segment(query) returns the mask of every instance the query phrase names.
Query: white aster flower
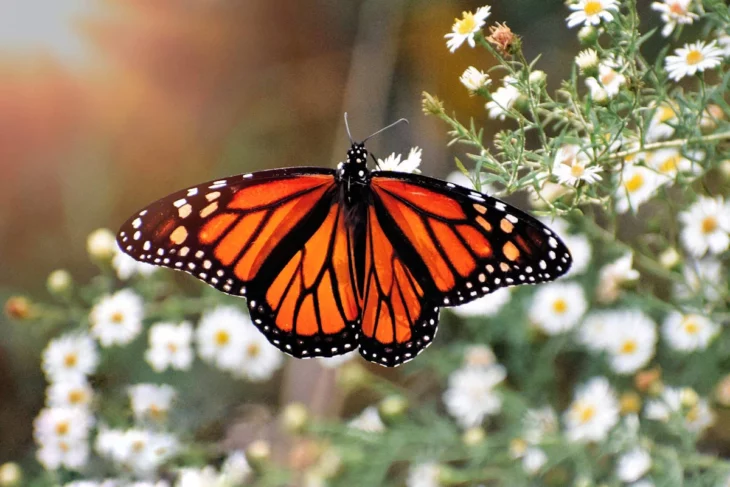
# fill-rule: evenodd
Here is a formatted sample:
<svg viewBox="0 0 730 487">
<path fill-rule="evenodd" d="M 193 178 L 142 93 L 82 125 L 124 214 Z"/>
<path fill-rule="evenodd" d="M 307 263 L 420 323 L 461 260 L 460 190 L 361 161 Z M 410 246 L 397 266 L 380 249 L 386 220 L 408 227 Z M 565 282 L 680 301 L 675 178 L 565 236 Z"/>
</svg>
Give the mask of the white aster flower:
<svg viewBox="0 0 730 487">
<path fill-rule="evenodd" d="M 622 257 L 603 267 L 599 274 L 599 281 L 596 291 L 597 299 L 603 303 L 611 303 L 615 301 L 620 297 L 622 290 L 627 284 L 637 280 L 640 276 L 639 272 L 633 269 L 633 256 L 632 252 L 626 252 Z"/>
<path fill-rule="evenodd" d="M 393 153 L 384 160 L 378 158 L 378 171 L 390 171 L 410 173 L 419 173 L 419 168 L 422 156 L 422 149 L 415 147 L 411 149 L 407 158 L 401 161 L 401 155 Z"/>
<path fill-rule="evenodd" d="M 714 415 L 708 404 L 707 400 L 697 396 L 696 392 L 690 389 L 684 389 L 665 386 L 659 398 L 648 402 L 645 409 L 645 416 L 649 419 L 664 422 L 668 422 L 673 415 L 679 414 L 683 419 L 683 425 L 689 431 L 695 433 L 699 433 L 703 431 L 714 422 Z M 691 400 L 683 400 L 688 397 Z"/>
<path fill-rule="evenodd" d="M 245 334 L 247 326 L 250 325 L 250 318 L 236 307 L 228 306 L 216 308 L 202 316 L 196 332 L 198 351 L 201 359 L 223 370 L 231 372 L 238 368 L 245 350 Z"/>
<path fill-rule="evenodd" d="M 36 457 L 46 470 L 56 470 L 62 467 L 72 470 L 80 470 L 87 465 L 89 453 L 89 448 L 88 443 L 85 439 L 79 440 L 67 440 L 53 439 L 40 444 L 36 453 Z"/>
<path fill-rule="evenodd" d="M 117 246 L 114 234 L 109 229 L 104 228 L 98 229 L 90 233 L 87 239 L 87 251 L 92 258 L 98 260 L 109 260 L 115 255 Z"/>
<path fill-rule="evenodd" d="M 701 257 L 707 253 L 719 254 L 727 250 L 730 245 L 730 204 L 726 204 L 723 198 L 719 196 L 714 198 L 702 196 L 686 211 L 680 214 L 679 219 L 684 225 L 681 234 L 682 241 L 689 252 L 696 257 Z"/>
<path fill-rule="evenodd" d="M 144 276 L 148 276 L 155 272 L 159 267 L 143 262 L 138 261 L 125 253 L 117 246 L 112 261 L 112 265 L 115 269 L 120 280 L 126 280 L 136 275 Z"/>
<path fill-rule="evenodd" d="M 577 185 L 581 180 L 588 184 L 592 184 L 602 179 L 598 173 L 602 171 L 601 167 L 593 165 L 587 154 L 581 150 L 579 146 L 574 144 L 565 144 L 558 149 L 553 165 L 553 173 L 557 176 L 559 184 L 570 185 Z"/>
<path fill-rule="evenodd" d="M 62 408 L 73 407 L 88 408 L 93 400 L 93 390 L 83 375 L 78 375 L 50 384 L 47 390 L 47 405 L 52 408 Z"/>
<path fill-rule="evenodd" d="M 548 335 L 556 335 L 570 330 L 576 326 L 587 309 L 587 303 L 585 299 L 583 288 L 578 284 L 573 282 L 558 282 L 541 286 L 535 294 L 529 312 L 530 320 Z"/>
<path fill-rule="evenodd" d="M 575 63 L 579 68 L 581 73 L 583 74 L 587 71 L 592 70 L 597 68 L 599 64 L 599 58 L 596 50 L 590 48 L 579 52 L 575 59 Z"/>
<path fill-rule="evenodd" d="M 244 452 L 236 450 L 230 453 L 221 467 L 219 480 L 223 483 L 224 486 L 237 486 L 243 484 L 252 473 L 252 469 L 246 458 L 246 456 Z"/>
<path fill-rule="evenodd" d="M 618 400 L 615 392 L 605 377 L 595 377 L 579 388 L 576 393 L 573 401 L 564 416 L 568 439 L 575 442 L 585 442 L 600 441 L 606 438 L 611 429 L 618 423 L 620 410 Z"/>
<path fill-rule="evenodd" d="M 474 37 L 476 33 L 480 31 L 485 24 L 486 19 L 490 14 L 490 6 L 479 7 L 475 13 L 467 12 L 463 12 L 461 20 L 456 18 L 451 33 L 444 35 L 448 39 L 447 46 L 452 53 L 466 41 L 472 48 L 476 46 Z"/>
<path fill-rule="evenodd" d="M 587 316 L 581 325 L 578 331 L 578 341 L 589 349 L 596 352 L 601 352 L 607 350 L 611 341 L 613 332 L 611 320 L 612 314 L 606 311 L 596 311 Z"/>
<path fill-rule="evenodd" d="M 609 22 L 614 19 L 612 11 L 616 12 L 618 8 L 617 0 L 581 0 L 577 3 L 569 6 L 570 9 L 574 11 L 567 19 L 567 26 L 571 28 L 582 23 L 586 26 L 599 24 L 603 21 Z"/>
<path fill-rule="evenodd" d="M 598 81 L 596 78 L 590 77 L 585 80 L 585 85 L 589 88 L 590 92 L 590 97 L 597 103 L 603 103 L 607 102 L 609 98 L 608 94 L 602 85 Z"/>
<path fill-rule="evenodd" d="M 383 423 L 379 413 L 377 407 L 373 406 L 368 406 L 356 417 L 349 421 L 348 426 L 352 428 L 371 433 L 378 433 L 385 430 L 385 424 Z"/>
<path fill-rule="evenodd" d="M 586 84 L 591 91 L 591 97 L 598 101 L 604 98 L 613 98 L 619 93 L 621 86 L 626 85 L 626 80 L 625 76 L 617 71 L 612 67 L 602 62 L 599 66 L 599 70 L 597 78 L 586 78 Z"/>
<path fill-rule="evenodd" d="M 507 288 L 502 288 L 468 303 L 450 309 L 452 312 L 461 317 L 469 317 L 482 316 L 489 317 L 494 316 L 511 300 L 511 291 Z"/>
<path fill-rule="evenodd" d="M 718 300 L 721 296 L 720 288 L 724 284 L 723 279 L 723 267 L 720 262 L 712 258 L 705 258 L 697 261 L 692 260 L 688 261 L 683 267 L 683 280 L 675 286 L 674 292 L 675 296 L 682 299 L 686 299 L 694 297 L 699 294 L 703 296 L 709 301 L 713 302 Z"/>
<path fill-rule="evenodd" d="M 86 480 L 80 480 L 67 483 L 62 486 L 64 487 L 101 487 L 102 483 L 98 481 Z M 110 487 L 111 487 L 115 484 L 111 484 Z"/>
<path fill-rule="evenodd" d="M 115 345 L 126 345 L 135 339 L 142 330 L 142 321 L 144 310 L 143 299 L 131 290 L 125 289 L 110 295 L 104 296 L 92 309 L 90 314 L 91 332 L 94 337 L 98 339 L 100 344 L 104 347 Z"/>
<path fill-rule="evenodd" d="M 89 335 L 80 333 L 71 333 L 50 341 L 42 355 L 42 368 L 48 380 L 52 382 L 71 380 L 89 375 L 95 372 L 99 359 L 96 345 Z"/>
<path fill-rule="evenodd" d="M 673 349 L 686 352 L 706 349 L 713 340 L 720 333 L 720 327 L 711 320 L 704 316 L 697 314 L 684 314 L 677 312 L 671 312 L 664 321 L 662 332 L 664 338 Z"/>
<path fill-rule="evenodd" d="M 63 408 L 59 407 L 57 408 L 46 408 L 41 411 L 34 421 L 34 438 L 38 444 L 42 444 L 54 441 L 66 441 L 87 440 L 90 429 L 94 422 L 93 416 L 87 411 L 81 408 L 73 407 L 69 407 Z"/>
<path fill-rule="evenodd" d="M 220 486 L 218 473 L 214 467 L 208 465 L 201 468 L 186 467 L 179 470 L 177 483 L 174 485 L 177 487 L 216 487 Z"/>
<path fill-rule="evenodd" d="M 500 365 L 496 364 L 486 367 L 464 367 L 453 372 L 449 377 L 447 390 L 443 393 L 443 400 L 449 413 L 453 416 L 462 427 L 467 428 L 480 425 L 486 416 L 495 414 L 500 411 L 502 403 L 501 395 L 494 388 L 506 378 L 506 370 Z"/>
<path fill-rule="evenodd" d="M 487 345 L 478 344 L 465 347 L 463 355 L 463 362 L 466 367 L 484 367 L 493 365 L 497 363 L 496 357 L 491 347 Z"/>
<path fill-rule="evenodd" d="M 421 463 L 410 467 L 406 483 L 406 487 L 438 487 L 442 484 L 439 479 L 440 473 L 440 466 L 431 462 Z"/>
<path fill-rule="evenodd" d="M 528 409 L 522 421 L 523 435 L 525 441 L 529 444 L 535 445 L 541 443 L 545 435 L 558 433 L 558 419 L 556 414 L 552 407 L 545 406 L 538 409 Z"/>
<path fill-rule="evenodd" d="M 329 369 L 333 369 L 337 368 L 346 363 L 349 362 L 358 355 L 358 352 L 355 350 L 350 352 L 330 357 L 316 357 L 317 362 L 324 367 Z"/>
<path fill-rule="evenodd" d="M 124 431 L 107 430 L 107 437 L 101 440 L 101 432 L 97 440 L 97 451 L 123 468 L 131 470 L 139 475 L 151 475 L 160 466 L 179 451 L 179 443 L 175 437 L 166 433 L 159 433 L 148 430 L 135 428 Z"/>
<path fill-rule="evenodd" d="M 171 386 L 167 385 L 145 384 L 137 384 L 128 388 L 128 392 L 132 409 L 136 419 L 141 420 L 151 419 L 157 421 L 166 419 L 171 406 L 172 402 L 176 395 L 175 389 Z"/>
<path fill-rule="evenodd" d="M 265 336 L 248 320 L 243 332 L 243 352 L 239 358 L 239 363 L 237 367 L 233 372 L 234 376 L 252 381 L 265 381 L 271 378 L 276 371 L 283 365 L 284 354 L 279 350 L 269 343 Z"/>
<path fill-rule="evenodd" d="M 509 76 L 505 76 L 503 80 L 503 86 L 497 89 L 492 95 L 492 100 L 486 103 L 486 109 L 488 110 L 490 118 L 504 120 L 511 109 L 521 94 L 516 86 L 516 80 Z"/>
<path fill-rule="evenodd" d="M 666 184 L 674 182 L 677 175 L 681 172 L 685 173 L 693 171 L 693 162 L 683 156 L 680 150 L 676 148 L 664 148 L 646 154 L 646 162 L 648 166 L 652 168 L 665 177 L 663 182 Z"/>
<path fill-rule="evenodd" d="M 675 127 L 679 121 L 678 116 L 679 108 L 672 103 L 664 102 L 653 108 L 653 113 L 646 134 L 646 142 L 652 142 L 669 138 L 675 133 Z"/>
<path fill-rule="evenodd" d="M 616 209 L 618 213 L 626 213 L 630 209 L 634 212 L 638 211 L 639 206 L 652 198 L 657 190 L 661 186 L 662 178 L 656 172 L 644 166 L 632 165 L 625 165 L 619 176 L 619 185 L 616 196 Z"/>
<path fill-rule="evenodd" d="M 193 331 L 190 323 L 184 321 L 178 325 L 171 323 L 157 323 L 150 328 L 149 335 L 149 347 L 145 354 L 145 359 L 156 372 L 161 372 L 169 368 L 180 370 L 189 370 L 193 361 L 193 353 L 191 345 Z"/>
<path fill-rule="evenodd" d="M 652 460 L 648 451 L 639 447 L 637 447 L 619 457 L 616 469 L 616 474 L 621 481 L 628 483 L 635 482 L 645 475 L 650 469 L 652 464 Z"/>
<path fill-rule="evenodd" d="M 657 338 L 656 325 L 651 319 L 639 311 L 619 311 L 610 313 L 607 318 L 608 326 L 612 330 L 607 349 L 610 356 L 610 365 L 617 374 L 628 374 L 633 373 L 648 363 L 654 355 Z"/>
<path fill-rule="evenodd" d="M 542 467 L 547 463 L 548 459 L 547 455 L 542 449 L 534 447 L 529 447 L 525 452 L 522 458 L 522 466 L 525 472 L 530 475 L 534 475 L 539 472 Z"/>
<path fill-rule="evenodd" d="M 691 76 L 698 72 L 702 72 L 708 69 L 715 68 L 721 64 L 723 53 L 721 49 L 717 47 L 716 41 L 711 41 L 708 45 L 701 41 L 698 41 L 692 44 L 687 44 L 683 47 L 676 49 L 674 55 L 667 56 L 665 60 L 665 67 L 671 80 L 677 81 L 686 76 Z"/>
<path fill-rule="evenodd" d="M 653 10 L 661 12 L 661 19 L 665 24 L 661 32 L 664 37 L 668 37 L 679 23 L 685 25 L 692 24 L 694 20 L 699 18 L 698 15 L 688 11 L 693 0 L 663 0 L 663 2 L 653 2 L 651 6 Z"/>
<path fill-rule="evenodd" d="M 484 89 L 490 85 L 492 81 L 488 74 L 472 66 L 466 69 L 460 78 L 461 83 L 465 86 L 471 95 L 474 95 L 478 90 Z"/>
</svg>

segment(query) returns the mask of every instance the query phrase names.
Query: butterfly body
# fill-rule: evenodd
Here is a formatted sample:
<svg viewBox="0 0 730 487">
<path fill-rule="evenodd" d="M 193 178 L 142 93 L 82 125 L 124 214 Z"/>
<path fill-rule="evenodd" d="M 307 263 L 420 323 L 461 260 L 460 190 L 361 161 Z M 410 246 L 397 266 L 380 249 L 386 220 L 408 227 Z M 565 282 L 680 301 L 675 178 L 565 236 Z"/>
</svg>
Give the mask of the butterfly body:
<svg viewBox="0 0 730 487">
<path fill-rule="evenodd" d="M 354 143 L 336 170 L 321 168 L 294 168 L 263 171 L 205 183 L 167 196 L 134 215 L 121 228 L 117 239 L 122 250 L 141 261 L 185 271 L 225 293 L 246 298 L 252 321 L 274 346 L 296 357 L 332 356 L 358 349 L 363 357 L 380 365 L 394 366 L 411 359 L 434 340 L 441 307 L 463 304 L 505 286 L 551 281 L 568 271 L 572 260 L 566 247 L 553 232 L 534 218 L 490 196 L 426 176 L 386 171 L 370 171 L 367 167 L 368 153 L 362 144 Z"/>
</svg>

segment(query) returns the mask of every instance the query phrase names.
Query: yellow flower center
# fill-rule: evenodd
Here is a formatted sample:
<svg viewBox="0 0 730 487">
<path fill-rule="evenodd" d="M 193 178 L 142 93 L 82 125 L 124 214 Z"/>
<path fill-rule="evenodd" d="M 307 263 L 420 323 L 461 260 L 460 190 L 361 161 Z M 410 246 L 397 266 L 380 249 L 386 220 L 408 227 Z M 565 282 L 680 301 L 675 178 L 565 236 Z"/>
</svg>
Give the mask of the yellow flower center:
<svg viewBox="0 0 730 487">
<path fill-rule="evenodd" d="M 167 411 L 164 409 L 155 404 L 152 404 L 149 409 L 149 416 L 152 418 L 156 420 L 161 420 L 165 418 L 166 416 Z"/>
<path fill-rule="evenodd" d="M 145 442 L 142 440 L 137 440 L 132 443 L 131 448 L 133 452 L 138 453 L 142 452 L 144 450 L 145 446 Z"/>
<path fill-rule="evenodd" d="M 625 188 L 629 193 L 633 193 L 640 189 L 644 184 L 644 180 L 642 174 L 636 173 L 624 183 Z"/>
<path fill-rule="evenodd" d="M 688 65 L 693 65 L 697 64 L 703 60 L 704 58 L 703 54 L 700 51 L 696 50 L 691 50 L 686 56 L 686 61 Z"/>
<path fill-rule="evenodd" d="M 585 169 L 583 165 L 576 163 L 574 163 L 571 167 L 571 175 L 576 178 L 579 178 L 583 176 L 585 172 Z"/>
<path fill-rule="evenodd" d="M 681 2 L 673 2 L 669 7 L 670 12 L 676 15 L 685 15 L 687 11 L 686 11 L 680 3 Z"/>
<path fill-rule="evenodd" d="M 717 229 L 718 225 L 716 218 L 712 216 L 707 216 L 702 222 L 701 228 L 703 233 L 708 234 L 713 232 Z"/>
<path fill-rule="evenodd" d="M 74 353 L 69 353 L 64 357 L 64 361 L 63 362 L 65 367 L 71 368 L 76 366 L 78 362 L 78 358 L 76 354 Z"/>
<path fill-rule="evenodd" d="M 700 327 L 697 322 L 690 318 L 686 318 L 683 324 L 684 331 L 688 334 L 690 335 L 694 335 L 698 333 L 700 331 Z"/>
<path fill-rule="evenodd" d="M 117 324 L 121 324 L 124 320 L 124 316 L 122 312 L 118 311 L 112 314 L 110 318 L 111 322 Z"/>
<path fill-rule="evenodd" d="M 596 0 L 590 0 L 585 3 L 584 10 L 585 14 L 589 16 L 598 14 L 603 11 L 603 7 L 601 2 Z"/>
<path fill-rule="evenodd" d="M 625 354 L 631 354 L 635 352 L 638 347 L 638 346 L 635 340 L 628 340 L 624 341 L 620 349 L 620 353 Z"/>
<path fill-rule="evenodd" d="M 663 123 L 675 118 L 675 112 L 672 107 L 664 105 L 659 108 L 658 112 L 658 117 L 659 121 Z"/>
<path fill-rule="evenodd" d="M 68 399 L 70 404 L 74 404 L 75 405 L 84 403 L 86 398 L 86 394 L 81 390 L 76 389 L 69 392 Z"/>
<path fill-rule="evenodd" d="M 616 76 L 616 72 L 614 70 L 610 70 L 601 76 L 600 79 L 601 83 L 605 86 L 609 84 L 614 80 Z"/>
<path fill-rule="evenodd" d="M 553 303 L 553 308 L 554 312 L 558 314 L 562 314 L 566 312 L 568 308 L 567 302 L 563 299 L 561 298 L 557 298 Z"/>
<path fill-rule="evenodd" d="M 580 423 L 584 424 L 590 421 L 594 417 L 596 413 L 596 407 L 590 404 L 583 404 L 576 407 L 577 411 L 577 415 Z"/>
<path fill-rule="evenodd" d="M 67 442 L 61 441 L 63 442 L 59 442 L 59 448 L 60 448 L 62 452 L 66 453 L 70 451 L 70 447 Z"/>
<path fill-rule="evenodd" d="M 63 421 L 56 424 L 55 430 L 57 435 L 62 436 L 67 434 L 69 430 L 70 426 L 68 422 L 67 421 Z"/>
<path fill-rule="evenodd" d="M 461 20 L 456 20 L 454 28 L 455 32 L 461 35 L 467 35 L 472 33 L 476 31 L 477 27 L 477 22 L 473 14 L 469 12 L 464 12 Z"/>
<path fill-rule="evenodd" d="M 688 422 L 693 422 L 699 419 L 699 409 L 697 406 L 693 406 L 687 413 L 685 417 Z"/>
<path fill-rule="evenodd" d="M 259 355 L 261 350 L 260 346 L 256 343 L 252 343 L 250 344 L 249 344 L 246 350 L 248 355 L 250 358 L 254 358 L 258 356 Z"/>
<path fill-rule="evenodd" d="M 173 354 L 177 352 L 178 348 L 176 344 L 174 343 L 168 343 L 167 346 L 168 351 Z"/>
<path fill-rule="evenodd" d="M 663 161 L 659 167 L 659 171 L 663 173 L 671 173 L 676 172 L 679 164 L 680 156 L 676 155 L 667 158 Z"/>
<path fill-rule="evenodd" d="M 215 335 L 214 340 L 217 346 L 224 346 L 229 343 L 230 339 L 230 335 L 227 331 L 223 330 L 219 330 Z"/>
</svg>

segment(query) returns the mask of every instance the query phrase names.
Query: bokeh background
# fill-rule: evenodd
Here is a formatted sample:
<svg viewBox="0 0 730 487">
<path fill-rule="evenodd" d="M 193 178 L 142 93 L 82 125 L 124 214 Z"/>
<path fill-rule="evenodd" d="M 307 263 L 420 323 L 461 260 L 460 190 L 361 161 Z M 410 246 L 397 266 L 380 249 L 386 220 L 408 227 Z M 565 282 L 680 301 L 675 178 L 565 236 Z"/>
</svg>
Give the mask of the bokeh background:
<svg viewBox="0 0 730 487">
<path fill-rule="evenodd" d="M 482 52 L 466 49 L 450 54 L 443 37 L 462 10 L 473 10 L 483 3 L 467 1 L 399 0 L 238 0 L 0 0 L 0 299 L 19 293 L 44 298 L 46 275 L 56 268 L 68 269 L 82 283 L 97 271 L 86 256 L 86 235 L 100 226 L 115 229 L 132 211 L 172 191 L 209 179 L 268 168 L 305 165 L 334 167 L 348 147 L 342 116 L 347 110 L 355 137 L 361 138 L 401 116 L 411 121 L 373 140 L 368 147 L 381 158 L 417 145 L 424 149 L 423 173 L 443 177 L 454 168 L 455 149 L 446 147 L 445 127 L 436 119 L 423 116 L 419 103 L 424 90 L 444 98 L 463 120 L 471 114 L 484 124 L 488 134 L 499 126 L 486 118 L 483 103 L 469 97 L 457 78 L 470 64 L 486 71 L 493 61 Z M 0 316 L 0 462 L 27 458 L 32 446 L 32 419 L 42 405 L 44 382 L 39 370 L 39 355 L 46 338 Z M 505 22 L 523 38 L 527 58 L 542 54 L 539 67 L 547 72 L 551 89 L 568 73 L 578 45 L 574 33 L 565 28 L 566 9 L 560 0 L 511 0 L 492 3 L 492 18 Z"/>
</svg>

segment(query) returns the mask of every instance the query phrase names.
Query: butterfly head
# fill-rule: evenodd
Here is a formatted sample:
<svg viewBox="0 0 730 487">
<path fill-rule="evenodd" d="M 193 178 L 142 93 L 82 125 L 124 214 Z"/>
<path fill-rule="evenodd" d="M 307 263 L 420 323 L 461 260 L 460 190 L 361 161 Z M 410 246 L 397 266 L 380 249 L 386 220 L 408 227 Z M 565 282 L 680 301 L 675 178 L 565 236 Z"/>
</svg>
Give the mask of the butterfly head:
<svg viewBox="0 0 730 487">
<path fill-rule="evenodd" d="M 347 157 L 346 164 L 350 164 L 354 166 L 363 167 L 366 165 L 368 155 L 368 151 L 364 148 L 364 143 L 353 143 L 351 147 L 347 152 Z"/>
</svg>

